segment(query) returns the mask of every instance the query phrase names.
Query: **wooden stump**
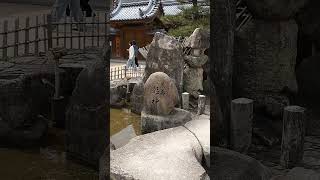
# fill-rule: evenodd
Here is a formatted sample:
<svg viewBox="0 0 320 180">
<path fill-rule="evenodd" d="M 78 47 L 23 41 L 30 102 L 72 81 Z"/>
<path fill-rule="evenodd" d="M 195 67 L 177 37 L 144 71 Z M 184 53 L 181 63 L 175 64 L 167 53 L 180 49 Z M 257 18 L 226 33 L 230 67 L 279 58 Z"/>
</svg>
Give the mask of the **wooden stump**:
<svg viewBox="0 0 320 180">
<path fill-rule="evenodd" d="M 301 162 L 303 157 L 303 151 L 305 131 L 305 121 L 306 117 L 304 108 L 297 106 L 288 106 L 284 108 L 283 125 L 282 139 L 280 164 L 284 167 L 286 168 L 290 168 L 295 166 Z"/>
<path fill-rule="evenodd" d="M 188 92 L 184 92 L 183 94 L 182 92 L 182 108 L 186 110 L 190 109 L 189 108 L 189 93 Z"/>
<path fill-rule="evenodd" d="M 230 131 L 231 129 L 230 140 L 231 146 L 233 150 L 243 153 L 246 153 L 251 144 L 252 134 L 252 129 L 253 107 L 253 100 L 245 98 L 239 98 L 232 101 L 231 102 L 231 114 Z"/>
</svg>

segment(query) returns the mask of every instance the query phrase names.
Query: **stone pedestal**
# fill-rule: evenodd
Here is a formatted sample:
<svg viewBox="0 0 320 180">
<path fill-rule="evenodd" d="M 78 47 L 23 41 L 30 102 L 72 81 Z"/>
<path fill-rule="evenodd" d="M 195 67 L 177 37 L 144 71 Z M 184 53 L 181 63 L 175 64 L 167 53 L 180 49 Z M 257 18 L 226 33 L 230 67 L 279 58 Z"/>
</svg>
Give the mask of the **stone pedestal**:
<svg viewBox="0 0 320 180">
<path fill-rule="evenodd" d="M 141 116 L 141 130 L 142 134 L 150 133 L 152 132 L 161 130 L 175 127 L 183 125 L 192 119 L 191 114 L 190 112 L 182 109 L 176 108 L 168 115 L 159 115 L 161 116 L 156 115 L 152 115 L 148 114 L 144 111 L 142 111 Z"/>
<path fill-rule="evenodd" d="M 107 119 L 109 116 L 108 106 L 109 94 L 107 93 L 108 85 L 106 77 L 106 67 L 105 62 L 99 61 L 88 67 L 82 70 L 77 79 L 76 86 L 72 94 L 71 100 L 66 114 L 66 144 L 67 158 L 79 161 L 78 160 L 84 164 L 90 165 L 98 169 L 99 165 L 99 159 L 103 154 L 108 143 L 108 136 L 109 132 Z"/>
<path fill-rule="evenodd" d="M 182 94 L 182 108 L 186 110 L 190 109 L 189 108 L 189 96 L 190 94 L 186 92 L 185 92 L 183 93 Z"/>
<path fill-rule="evenodd" d="M 305 126 L 305 122 L 306 118 L 305 113 L 305 109 L 301 107 L 297 106 L 288 106 L 284 109 L 283 124 L 283 129 L 281 149 L 281 154 L 280 163 L 283 167 L 287 168 L 291 168 L 295 166 L 299 165 L 303 158 L 304 148 Z"/>
<path fill-rule="evenodd" d="M 198 104 L 198 110 L 197 114 L 200 115 L 204 113 L 205 109 L 206 96 L 202 95 L 199 95 Z"/>
<path fill-rule="evenodd" d="M 241 153 L 246 153 L 251 144 L 252 134 L 252 129 L 253 107 L 253 100 L 245 98 L 240 98 L 233 100 L 231 103 L 231 141 L 232 149 Z"/>
<path fill-rule="evenodd" d="M 95 109 L 92 109 L 82 106 L 77 105 L 72 107 L 69 111 L 67 115 L 66 134 L 66 148 L 67 158 L 78 161 L 81 163 L 97 168 L 99 160 L 106 146 L 107 136 L 107 120 L 106 122 L 107 115 L 106 110 L 106 106 L 102 106 Z"/>
</svg>

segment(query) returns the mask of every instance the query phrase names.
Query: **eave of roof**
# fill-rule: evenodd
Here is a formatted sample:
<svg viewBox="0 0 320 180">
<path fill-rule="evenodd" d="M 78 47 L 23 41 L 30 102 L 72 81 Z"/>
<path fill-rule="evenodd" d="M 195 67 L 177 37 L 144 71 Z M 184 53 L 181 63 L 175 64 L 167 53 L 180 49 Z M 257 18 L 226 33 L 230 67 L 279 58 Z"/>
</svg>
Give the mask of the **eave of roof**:
<svg viewBox="0 0 320 180">
<path fill-rule="evenodd" d="M 119 23 L 123 22 L 130 23 L 144 22 L 150 20 L 152 20 L 158 15 L 160 7 L 160 3 L 161 3 L 164 13 L 164 15 L 175 15 L 181 12 L 181 7 L 187 7 L 187 8 L 192 6 L 191 0 L 187 0 L 187 2 L 182 4 L 176 0 L 147 0 L 149 1 L 143 0 L 137 0 L 133 1 L 127 0 L 119 0 L 119 2 L 117 8 L 112 11 L 110 21 L 114 23 Z M 202 4 L 203 1 L 199 0 L 199 4 Z"/>
</svg>

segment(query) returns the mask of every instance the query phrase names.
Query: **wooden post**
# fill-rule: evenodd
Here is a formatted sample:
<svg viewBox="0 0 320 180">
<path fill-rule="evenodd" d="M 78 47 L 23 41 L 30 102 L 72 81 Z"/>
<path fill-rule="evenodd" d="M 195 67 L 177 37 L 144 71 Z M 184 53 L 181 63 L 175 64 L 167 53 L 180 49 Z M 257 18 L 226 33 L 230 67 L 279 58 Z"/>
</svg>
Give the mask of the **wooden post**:
<svg viewBox="0 0 320 180">
<path fill-rule="evenodd" d="M 59 47 L 59 22 L 55 22 L 57 23 L 56 28 L 57 26 L 56 31 L 56 47 Z"/>
<path fill-rule="evenodd" d="M 245 98 L 240 98 L 232 100 L 231 105 L 231 114 L 230 131 L 231 135 L 230 136 L 230 143 L 233 150 L 243 153 L 246 153 L 249 148 L 251 144 L 252 134 L 252 130 L 253 108 L 253 100 Z"/>
<path fill-rule="evenodd" d="M 30 23 L 30 19 L 28 16 L 26 19 L 26 24 L 25 29 L 26 27 L 25 34 L 25 55 L 28 55 L 29 53 L 29 31 Z"/>
<path fill-rule="evenodd" d="M 120 71 L 120 67 L 118 67 L 118 79 L 120 79 L 120 75 L 119 77 Z"/>
<path fill-rule="evenodd" d="M 70 21 L 70 49 L 74 48 L 73 47 L 73 26 L 72 28 L 73 24 L 73 20 L 71 16 Z"/>
<path fill-rule="evenodd" d="M 14 57 L 17 57 L 18 55 L 19 40 L 19 18 L 16 18 L 15 21 L 15 38 L 14 53 Z"/>
<path fill-rule="evenodd" d="M 65 13 L 64 18 L 64 48 L 67 48 L 67 37 L 66 39 L 67 35 L 67 17 Z"/>
<path fill-rule="evenodd" d="M 91 45 L 93 48 L 94 44 L 94 25 L 95 19 L 93 15 L 92 17 L 92 33 L 91 31 L 92 39 Z"/>
<path fill-rule="evenodd" d="M 101 13 L 97 12 L 96 15 L 98 21 L 97 24 L 97 46 L 100 47 L 100 33 L 99 35 L 100 31 L 99 29 L 100 27 L 100 18 L 99 14 Z"/>
<path fill-rule="evenodd" d="M 205 106 L 206 98 L 204 95 L 199 95 L 198 102 L 198 110 L 197 114 L 199 115 L 203 114 L 204 110 L 205 110 Z"/>
<path fill-rule="evenodd" d="M 183 94 L 182 92 L 182 108 L 186 110 L 189 110 L 189 93 L 188 92 L 184 92 Z"/>
<path fill-rule="evenodd" d="M 48 49 L 51 49 L 53 44 L 52 42 L 54 41 L 52 41 L 53 29 L 52 22 L 52 18 L 51 14 L 48 14 L 47 17 L 47 21 L 48 29 L 47 27 L 48 39 Z"/>
<path fill-rule="evenodd" d="M 83 49 L 85 49 L 86 45 L 86 18 L 84 15 L 83 22 Z"/>
<path fill-rule="evenodd" d="M 35 37 L 35 47 L 34 51 L 35 55 L 39 55 L 39 18 L 40 17 L 36 16 L 36 22 Z"/>
<path fill-rule="evenodd" d="M 78 30 L 78 49 L 81 49 L 81 45 L 80 47 L 81 43 L 81 33 L 80 26 L 82 29 L 82 24 L 81 23 L 83 22 L 80 22 L 80 19 L 77 24 L 79 29 Z M 79 18 L 82 19 L 82 18 L 83 17 Z"/>
<path fill-rule="evenodd" d="M 4 22 L 3 33 L 4 31 L 3 42 L 3 47 L 4 45 L 3 54 L 3 59 L 7 59 L 7 44 L 8 46 L 7 42 L 8 30 L 8 22 L 6 19 Z"/>
<path fill-rule="evenodd" d="M 281 154 L 280 163 L 283 167 L 288 168 L 294 167 L 300 163 L 303 157 L 304 146 L 305 126 L 306 115 L 305 114 L 305 109 L 301 107 L 297 106 L 288 106 L 284 108 L 283 123 L 282 141 L 281 148 Z"/>
<path fill-rule="evenodd" d="M 45 27 L 44 29 L 43 27 L 43 33 L 44 39 L 43 44 L 44 42 L 44 52 L 48 51 L 47 50 L 47 36 L 48 38 L 47 34 L 49 34 L 45 32 L 48 32 L 48 30 L 46 31 Z M 46 22 L 46 16 L 47 15 L 43 14 L 43 24 L 44 24 L 48 23 L 47 24 L 49 30 L 49 26 L 48 22 Z M 49 42 L 48 43 L 49 45 Z"/>
<path fill-rule="evenodd" d="M 107 39 L 108 35 L 107 32 L 108 34 L 107 29 L 107 22 L 109 18 L 109 13 L 107 13 L 109 12 L 105 13 L 104 18 L 105 16 L 105 23 L 104 21 L 105 27 L 105 33 L 104 31 L 105 35 L 104 33 L 105 37 L 105 39 L 104 37 L 105 41 L 104 43 L 106 43 L 108 42 L 108 37 Z"/>
</svg>

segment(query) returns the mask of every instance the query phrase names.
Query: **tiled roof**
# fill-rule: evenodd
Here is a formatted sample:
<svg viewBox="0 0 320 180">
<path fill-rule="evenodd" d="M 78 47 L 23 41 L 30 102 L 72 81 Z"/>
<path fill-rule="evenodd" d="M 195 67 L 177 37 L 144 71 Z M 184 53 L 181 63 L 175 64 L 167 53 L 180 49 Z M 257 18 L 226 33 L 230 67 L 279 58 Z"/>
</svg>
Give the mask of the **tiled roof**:
<svg viewBox="0 0 320 180">
<path fill-rule="evenodd" d="M 120 0 L 118 7 L 112 11 L 111 16 L 111 21 L 131 20 L 136 20 L 145 19 L 153 16 L 157 13 L 159 6 L 159 1 L 157 0 L 142 1 L 136 0 Z"/>
<path fill-rule="evenodd" d="M 186 4 L 182 5 L 181 4 L 177 5 L 163 5 L 164 15 L 175 15 L 179 14 L 182 10 L 182 8 L 188 8 L 192 7 L 192 4 Z"/>
<path fill-rule="evenodd" d="M 192 3 L 191 0 L 185 0 L 188 2 L 183 4 L 182 4 L 176 0 L 119 0 L 118 6 L 112 11 L 111 16 L 111 21 L 117 21 L 136 20 L 140 20 L 152 17 L 157 14 L 161 2 L 164 13 L 164 15 L 175 15 L 181 12 L 181 8 L 187 8 L 192 7 Z M 204 0 L 200 0 L 199 3 L 200 3 Z"/>
</svg>

